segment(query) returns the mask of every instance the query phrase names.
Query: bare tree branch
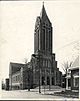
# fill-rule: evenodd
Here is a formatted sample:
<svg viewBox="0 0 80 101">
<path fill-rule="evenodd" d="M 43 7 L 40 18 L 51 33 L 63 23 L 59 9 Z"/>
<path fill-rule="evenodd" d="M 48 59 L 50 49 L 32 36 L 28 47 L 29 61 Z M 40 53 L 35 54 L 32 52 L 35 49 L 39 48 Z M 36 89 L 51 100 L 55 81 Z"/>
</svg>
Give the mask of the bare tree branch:
<svg viewBox="0 0 80 101">
<path fill-rule="evenodd" d="M 26 58 L 24 58 L 25 64 L 29 63 L 28 62 L 28 59 Z"/>
<path fill-rule="evenodd" d="M 62 64 L 62 68 L 64 71 L 66 73 L 69 67 L 70 68 L 71 67 L 73 62 L 72 61 L 70 62 L 67 61 Z"/>
</svg>

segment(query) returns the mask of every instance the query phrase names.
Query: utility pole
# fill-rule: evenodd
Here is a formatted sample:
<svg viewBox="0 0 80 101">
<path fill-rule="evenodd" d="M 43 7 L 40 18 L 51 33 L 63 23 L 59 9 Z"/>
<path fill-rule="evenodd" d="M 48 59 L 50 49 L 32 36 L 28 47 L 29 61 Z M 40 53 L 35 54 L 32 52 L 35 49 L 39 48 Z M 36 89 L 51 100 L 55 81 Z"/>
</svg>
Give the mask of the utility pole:
<svg viewBox="0 0 80 101">
<path fill-rule="evenodd" d="M 39 71 L 39 93 L 41 93 L 41 76 L 40 78 L 41 74 L 40 62 L 40 54 L 38 54 L 38 58 L 36 59 L 38 59 L 38 63 Z"/>
<path fill-rule="evenodd" d="M 39 74 L 39 93 L 41 93 L 41 73 L 40 60 L 40 53 L 39 51 L 38 55 L 34 54 L 31 55 L 36 58 L 38 61 L 36 62 L 38 62 Z"/>
<path fill-rule="evenodd" d="M 28 91 L 30 91 L 30 68 L 28 68 Z"/>
</svg>

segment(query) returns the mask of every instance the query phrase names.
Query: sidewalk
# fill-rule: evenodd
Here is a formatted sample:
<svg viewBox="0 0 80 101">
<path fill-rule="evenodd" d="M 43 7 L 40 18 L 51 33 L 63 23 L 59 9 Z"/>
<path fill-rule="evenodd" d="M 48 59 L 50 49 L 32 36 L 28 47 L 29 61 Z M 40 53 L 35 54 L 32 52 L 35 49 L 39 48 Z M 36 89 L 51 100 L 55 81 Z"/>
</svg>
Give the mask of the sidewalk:
<svg viewBox="0 0 80 101">
<path fill-rule="evenodd" d="M 45 95 L 54 95 L 55 92 L 60 92 L 66 90 L 64 89 L 49 89 L 51 90 L 47 89 L 41 89 L 41 93 L 40 94 Z M 39 88 L 38 90 L 38 88 L 36 89 L 32 89 L 29 91 L 34 92 L 37 94 L 39 94 Z"/>
<path fill-rule="evenodd" d="M 77 98 L 78 100 L 79 96 L 79 93 L 77 92 L 65 91 L 65 88 L 61 88 L 63 89 L 50 89 L 52 90 L 46 89 L 41 89 L 41 94 L 44 95 L 51 95 L 61 97 L 73 98 Z M 31 89 L 31 92 L 34 92 L 38 94 L 39 93 L 39 89 Z"/>
<path fill-rule="evenodd" d="M 70 97 L 75 98 L 79 98 L 79 92 L 66 91 L 61 91 L 63 92 L 55 92 L 54 95 L 57 96 L 62 96 L 72 98 Z"/>
<path fill-rule="evenodd" d="M 26 90 L 17 90 L 7 91 L 3 90 L 1 93 L 1 98 L 6 99 L 38 99 L 36 100 L 41 99 L 46 99 L 44 100 L 48 99 L 46 100 L 53 99 L 67 99 L 65 100 L 69 99 L 67 100 L 73 100 L 73 98 L 72 96 L 71 97 L 69 93 L 69 97 L 68 95 L 67 97 L 68 93 L 64 94 L 66 93 L 62 92 L 63 89 L 58 89 L 60 90 L 56 89 L 58 90 L 54 89 L 55 90 L 50 89 L 52 90 L 46 89 L 41 89 L 41 93 L 39 93 L 39 89 L 30 89 L 30 90 L 29 92 L 26 88 Z M 79 98 L 75 97 L 74 98 L 78 98 L 77 99 Z M 74 96 L 74 93 L 73 95 Z"/>
<path fill-rule="evenodd" d="M 34 100 L 47 100 L 60 99 L 67 99 L 67 97 L 63 98 L 65 97 L 58 96 L 54 96 L 53 93 L 51 96 L 51 92 L 49 95 L 48 91 L 44 93 L 43 90 L 40 94 L 38 91 L 37 89 L 37 91 L 33 91 L 33 89 L 29 90 L 31 91 L 25 90 L 21 90 L 7 91 L 2 91 L 2 93 L 1 98 L 5 100 L 6 99 L 8 100 L 15 99 L 21 100 L 19 99 L 23 100 L 21 99 Z"/>
</svg>

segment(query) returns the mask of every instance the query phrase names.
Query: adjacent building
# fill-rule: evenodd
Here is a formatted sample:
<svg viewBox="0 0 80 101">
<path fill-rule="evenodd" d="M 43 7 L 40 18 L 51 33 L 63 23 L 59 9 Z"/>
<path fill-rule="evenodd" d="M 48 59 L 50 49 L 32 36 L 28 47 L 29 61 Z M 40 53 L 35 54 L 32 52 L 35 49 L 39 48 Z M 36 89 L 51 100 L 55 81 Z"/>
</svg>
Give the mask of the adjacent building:
<svg viewBox="0 0 80 101">
<path fill-rule="evenodd" d="M 24 66 L 24 64 L 17 63 L 13 63 L 11 62 L 9 66 L 9 86 L 10 90 L 13 89 L 17 89 L 21 88 L 21 83 L 22 79 L 21 74 L 22 76 L 22 69 Z"/>
<path fill-rule="evenodd" d="M 5 90 L 9 90 L 9 78 L 6 78 L 5 81 Z"/>
<path fill-rule="evenodd" d="M 66 78 L 66 90 L 79 91 L 79 55 L 75 60 L 72 65 L 68 70 Z"/>
<path fill-rule="evenodd" d="M 26 89 L 30 87 L 31 88 L 33 83 L 32 82 L 32 70 L 30 66 L 30 62 L 27 64 L 13 63 L 11 61 L 9 69 L 9 88 L 10 90 L 14 89 L 18 89 L 16 90 L 21 89 Z"/>
</svg>

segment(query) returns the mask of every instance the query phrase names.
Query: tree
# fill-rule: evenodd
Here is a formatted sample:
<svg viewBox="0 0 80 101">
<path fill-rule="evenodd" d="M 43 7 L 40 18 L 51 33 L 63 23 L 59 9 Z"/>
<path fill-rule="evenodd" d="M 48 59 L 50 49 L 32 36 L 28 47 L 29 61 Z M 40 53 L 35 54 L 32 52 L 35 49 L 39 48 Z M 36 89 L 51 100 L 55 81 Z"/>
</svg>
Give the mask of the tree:
<svg viewBox="0 0 80 101">
<path fill-rule="evenodd" d="M 26 58 L 24 58 L 25 65 L 26 64 L 28 63 L 28 59 Z"/>
<path fill-rule="evenodd" d="M 71 67 L 73 62 L 72 61 L 70 62 L 67 61 L 63 63 L 62 66 L 63 71 L 64 69 L 65 74 L 67 74 L 67 70 Z"/>
</svg>

